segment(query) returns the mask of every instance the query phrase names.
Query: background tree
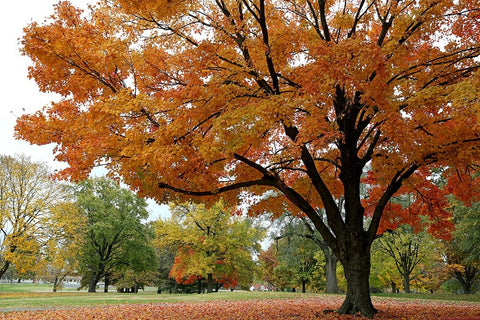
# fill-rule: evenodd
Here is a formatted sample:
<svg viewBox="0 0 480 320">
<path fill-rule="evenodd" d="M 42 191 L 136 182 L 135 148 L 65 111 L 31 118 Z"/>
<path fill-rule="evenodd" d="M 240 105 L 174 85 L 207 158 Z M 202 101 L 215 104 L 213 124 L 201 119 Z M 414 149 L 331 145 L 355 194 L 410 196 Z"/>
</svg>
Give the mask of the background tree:
<svg viewBox="0 0 480 320">
<path fill-rule="evenodd" d="M 260 250 L 260 242 L 263 237 L 263 232 L 248 219 L 231 216 L 231 212 L 227 209 L 221 201 L 208 208 L 201 204 L 187 203 L 171 207 L 172 216 L 168 219 L 158 221 L 156 228 L 158 242 L 160 246 L 175 244 L 178 248 L 178 253 L 176 257 L 170 274 L 180 283 L 187 283 L 204 279 L 207 279 L 207 292 L 213 292 L 214 282 L 233 288 L 239 282 L 249 286 L 252 280 L 254 265 L 252 255 Z"/>
<path fill-rule="evenodd" d="M 47 282 L 53 283 L 53 291 L 56 292 L 62 285 L 62 283 L 66 276 L 72 276 L 77 275 L 79 266 L 78 263 L 80 252 L 84 244 L 84 235 L 82 232 L 85 230 L 86 222 L 85 216 L 80 214 L 71 193 L 65 194 L 65 198 L 54 207 L 52 208 L 50 219 L 45 231 L 49 238 L 48 244 L 45 249 L 45 258 L 46 262 L 44 268 L 37 273 L 37 277 Z"/>
<path fill-rule="evenodd" d="M 390 291 L 393 293 L 397 293 L 402 287 L 403 280 L 401 275 L 398 271 L 396 266 L 394 260 L 376 246 L 375 241 L 372 247 L 372 264 L 370 278 L 370 283 L 372 287 L 372 290 L 386 291 Z"/>
<path fill-rule="evenodd" d="M 260 281 L 267 283 L 269 287 L 276 287 L 282 289 L 286 287 L 286 281 L 281 281 L 275 271 L 275 269 L 278 265 L 275 245 L 271 244 L 266 250 L 262 250 L 259 254 L 258 259 L 259 266 L 258 271 L 258 276 Z"/>
<path fill-rule="evenodd" d="M 325 288 L 325 293 L 339 293 L 340 291 L 339 286 L 338 288 L 337 269 L 338 259 L 335 255 L 332 250 L 325 242 L 319 233 L 312 225 L 310 221 L 304 217 L 301 218 L 305 226 L 308 231 L 305 236 L 310 239 L 319 246 L 323 254 L 325 262 L 324 265 L 325 281 L 326 279 Z"/>
<path fill-rule="evenodd" d="M 80 267 L 83 274 L 82 283 L 88 287 L 88 292 L 95 292 L 97 283 L 105 277 L 105 290 L 108 290 L 109 278 L 114 271 L 123 270 L 143 271 L 144 270 L 155 269 L 155 253 L 150 243 L 153 235 L 150 229 L 143 221 L 148 218 L 147 205 L 145 201 L 129 191 L 120 187 L 114 182 L 105 178 L 87 179 L 77 185 L 76 196 L 80 214 L 84 216 L 86 223 L 84 234 L 84 244 L 80 256 Z"/>
<path fill-rule="evenodd" d="M 305 281 L 299 280 L 302 284 L 302 291 L 304 291 L 304 285 L 311 281 L 315 270 L 318 266 L 319 261 L 316 257 L 320 248 L 324 256 L 324 273 L 326 280 L 326 285 L 325 292 L 330 293 L 338 293 L 339 291 L 336 272 L 337 260 L 329 247 L 325 243 L 320 235 L 305 217 L 296 217 L 289 214 L 284 214 L 282 218 L 278 219 L 279 225 L 275 228 L 281 228 L 277 233 L 272 235 L 276 241 L 276 249 L 277 259 L 280 264 L 276 269 L 288 267 L 295 269 L 300 268 L 294 272 L 298 278 L 299 276 Z"/>
<path fill-rule="evenodd" d="M 151 286 L 156 278 L 155 271 L 135 271 L 132 269 L 122 270 L 114 271 L 111 277 L 111 283 L 116 286 L 117 292 L 126 293 L 138 293 L 139 290 L 144 290 L 146 286 Z"/>
<path fill-rule="evenodd" d="M 378 248 L 394 260 L 396 268 L 402 277 L 403 283 L 403 287 L 406 293 L 410 293 L 410 283 L 412 276 L 414 270 L 420 262 L 423 257 L 420 251 L 422 239 L 423 238 L 421 234 L 414 234 L 409 226 L 403 226 L 390 233 L 385 233 L 377 242 Z"/>
<path fill-rule="evenodd" d="M 422 243 L 424 255 L 421 261 L 418 265 L 418 270 L 412 281 L 413 286 L 422 292 L 430 292 L 432 295 L 448 278 L 448 273 L 447 264 L 445 260 L 445 254 L 444 247 L 439 239 L 435 239 L 427 236 L 426 241 Z"/>
<path fill-rule="evenodd" d="M 382 290 L 386 289 L 394 293 L 404 289 L 407 292 L 411 292 L 413 286 L 417 291 L 430 292 L 438 289 L 446 279 L 446 268 L 444 252 L 442 243 L 438 240 L 433 238 L 424 232 L 417 234 L 412 234 L 411 226 L 404 226 L 391 233 L 384 234 L 381 238 L 375 241 L 372 247 L 372 264 L 371 283 L 374 290 Z"/>
<path fill-rule="evenodd" d="M 28 74 L 36 80 L 41 90 L 59 93 L 63 98 L 35 114 L 21 117 L 16 127 L 17 136 L 37 144 L 56 143 L 56 159 L 70 163 L 62 175 L 75 179 L 87 176 L 93 165 L 106 163 L 112 175 L 120 177 L 134 189 L 161 202 L 181 201 L 202 195 L 212 204 L 221 196 L 232 205 L 239 201 L 257 204 L 250 209 L 252 213 L 285 205 L 278 196 L 289 200 L 288 211 L 307 215 L 344 268 L 348 292 L 339 313 L 360 313 L 372 317 L 376 312 L 369 294 L 370 248 L 384 222 L 395 223 L 393 210 L 383 219 L 388 202 L 402 187 L 412 194 L 422 190 L 422 196 L 415 197 L 416 213 L 400 217 L 400 224 L 415 221 L 416 214 L 423 214 L 432 220 L 430 231 L 441 236 L 451 225 L 446 211 L 434 210 L 438 193 L 429 185 L 432 168 L 443 166 L 451 174 L 479 160 L 480 127 L 478 114 L 480 82 L 479 63 L 478 0 L 398 1 L 253 0 L 195 1 L 171 0 L 103 1 L 85 15 L 65 1 L 57 5 L 51 18 L 42 24 L 32 23 L 25 30 L 22 50 L 34 63 Z M 362 202 L 361 185 L 365 170 L 376 187 L 369 189 L 368 206 Z M 344 197 L 344 210 L 340 210 L 335 200 Z M 327 223 L 320 217 L 318 208 L 325 208 Z M 369 224 L 364 225 L 364 215 L 371 217 Z"/>
<path fill-rule="evenodd" d="M 157 275 L 156 284 L 158 287 L 158 292 L 160 293 L 164 290 L 168 290 L 171 294 L 173 288 L 176 293 L 177 286 L 177 282 L 170 277 L 170 272 L 173 266 L 175 257 L 177 253 L 178 249 L 175 245 L 171 245 L 161 244 L 154 240 L 155 245 L 156 253 L 158 261 L 158 267 L 156 275 Z"/>
<path fill-rule="evenodd" d="M 277 250 L 277 258 L 279 262 L 278 266 L 276 268 L 278 272 L 287 273 L 283 270 L 290 270 L 292 284 L 293 288 L 300 284 L 303 293 L 305 293 L 307 284 L 312 283 L 313 273 L 317 267 L 316 254 L 319 250 L 318 246 L 310 240 L 301 236 L 291 236 L 289 237 L 283 237 L 278 239 L 276 244 Z"/>
<path fill-rule="evenodd" d="M 46 230 L 51 223 L 56 207 L 61 203 L 65 188 L 60 184 L 52 180 L 46 164 L 33 162 L 27 157 L 23 155 L 13 157 L 0 155 L 0 277 L 7 271 L 10 266 L 14 264 L 18 274 L 37 270 L 43 265 L 45 249 L 51 239 L 50 235 Z"/>
<path fill-rule="evenodd" d="M 476 284 L 480 278 L 480 249 L 478 244 L 480 243 L 480 231 L 479 227 L 480 219 L 480 202 L 473 202 L 471 206 L 467 206 L 459 200 L 452 199 L 454 214 L 454 218 L 456 229 L 451 240 L 445 242 L 446 248 L 446 255 L 449 269 L 454 278 L 462 285 L 463 292 L 467 294 L 474 293 Z"/>
</svg>

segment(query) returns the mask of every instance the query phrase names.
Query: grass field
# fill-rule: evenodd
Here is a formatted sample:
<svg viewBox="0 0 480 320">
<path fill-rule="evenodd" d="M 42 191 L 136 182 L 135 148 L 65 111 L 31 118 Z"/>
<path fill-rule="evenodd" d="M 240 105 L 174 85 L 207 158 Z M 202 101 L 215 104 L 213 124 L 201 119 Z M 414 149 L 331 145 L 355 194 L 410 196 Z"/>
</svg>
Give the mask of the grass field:
<svg viewBox="0 0 480 320">
<path fill-rule="evenodd" d="M 324 310 L 337 310 L 344 298 L 342 295 L 332 295 L 308 293 L 227 291 L 210 294 L 157 294 L 156 288 L 149 288 L 136 294 L 123 294 L 115 292 L 103 293 L 89 293 L 66 287 L 62 292 L 52 293 L 52 286 L 25 284 L 0 284 L 0 320 L 93 320 L 104 319 L 119 320 L 123 319 L 138 320 L 183 320 L 187 319 L 208 320 L 246 320 L 292 320 L 296 319 L 309 320 L 340 320 L 365 319 L 357 316 L 343 316 Z M 480 295 L 424 294 L 375 294 L 372 301 L 379 311 L 374 320 L 480 320 Z"/>
<path fill-rule="evenodd" d="M 211 294 L 157 294 L 156 288 L 149 288 L 136 294 L 121 293 L 111 292 L 107 293 L 101 292 L 93 293 L 89 293 L 85 291 L 65 290 L 55 293 L 51 292 L 51 287 L 40 285 L 0 285 L 0 311 L 31 309 L 37 309 L 74 306 L 90 306 L 124 304 L 170 303 L 177 302 L 200 302 L 218 300 L 253 300 L 276 299 L 287 299 L 301 295 L 299 294 L 284 292 L 271 292 L 223 291 Z M 301 297 L 313 297 L 318 296 L 317 294 L 306 294 Z"/>
<path fill-rule="evenodd" d="M 157 294 L 156 288 L 147 288 L 137 294 L 119 293 L 113 292 L 105 293 L 101 292 L 93 293 L 88 293 L 84 290 L 80 292 L 73 288 L 64 288 L 61 292 L 53 293 L 51 285 L 26 284 L 0 284 L 0 311 L 32 309 L 38 309 L 53 308 L 75 306 L 91 306 L 125 304 L 138 304 L 182 302 L 187 303 L 191 302 L 248 300 L 283 299 L 310 298 L 317 298 L 325 295 L 310 293 L 271 292 L 223 291 L 211 294 Z M 412 299 L 480 302 L 480 295 L 461 295 L 441 293 L 442 294 L 373 294 L 380 299 L 412 300 Z"/>
</svg>

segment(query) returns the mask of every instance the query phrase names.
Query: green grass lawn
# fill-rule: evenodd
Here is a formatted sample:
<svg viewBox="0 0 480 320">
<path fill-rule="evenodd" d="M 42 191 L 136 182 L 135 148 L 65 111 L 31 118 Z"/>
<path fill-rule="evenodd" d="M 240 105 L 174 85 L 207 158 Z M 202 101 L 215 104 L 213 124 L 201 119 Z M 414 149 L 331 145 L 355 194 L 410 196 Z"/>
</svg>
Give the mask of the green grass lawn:
<svg viewBox="0 0 480 320">
<path fill-rule="evenodd" d="M 9 284 L 3 283 L 4 284 L 0 284 L 0 294 L 5 293 L 12 293 L 16 292 L 20 293 L 27 292 L 48 292 L 46 291 L 52 292 L 52 285 L 35 284 L 13 283 Z"/>
<path fill-rule="evenodd" d="M 298 293 L 278 292 L 221 291 L 217 293 L 207 294 L 158 294 L 155 288 L 147 288 L 137 294 L 121 293 L 113 292 L 105 293 L 100 290 L 96 293 L 90 293 L 68 288 L 56 293 L 51 292 L 53 287 L 45 285 L 13 284 L 0 284 L 0 310 L 21 309 L 29 309 L 59 307 L 76 306 L 88 306 L 114 304 L 160 303 L 183 302 L 195 302 L 215 300 L 282 299 L 292 298 L 299 295 Z M 303 297 L 318 296 L 315 294 L 307 294 Z"/>
<path fill-rule="evenodd" d="M 409 300 L 412 299 L 435 300 L 459 301 L 476 302 L 480 302 L 480 294 L 463 294 L 441 293 L 436 293 L 432 294 L 428 293 L 409 293 L 411 294 L 401 293 L 396 294 L 388 293 L 376 293 L 371 296 L 392 298 L 401 299 L 405 299 Z"/>
<path fill-rule="evenodd" d="M 105 293 L 101 292 L 93 293 L 88 293 L 85 291 L 78 291 L 73 288 L 64 288 L 61 292 L 53 293 L 51 285 L 15 284 L 0 284 L 0 310 L 5 311 L 12 310 L 53 308 L 54 307 L 83 306 L 89 306 L 113 304 L 133 304 L 156 303 L 187 302 L 196 302 L 214 300 L 251 300 L 274 299 L 290 299 L 302 297 L 320 297 L 320 294 L 306 293 L 308 294 L 285 292 L 271 292 L 221 291 L 217 293 L 207 294 L 157 294 L 156 288 L 147 288 L 137 294 L 119 293 L 113 292 Z M 400 299 L 429 299 L 480 302 L 480 295 L 428 294 L 375 294 L 373 296 Z"/>
</svg>

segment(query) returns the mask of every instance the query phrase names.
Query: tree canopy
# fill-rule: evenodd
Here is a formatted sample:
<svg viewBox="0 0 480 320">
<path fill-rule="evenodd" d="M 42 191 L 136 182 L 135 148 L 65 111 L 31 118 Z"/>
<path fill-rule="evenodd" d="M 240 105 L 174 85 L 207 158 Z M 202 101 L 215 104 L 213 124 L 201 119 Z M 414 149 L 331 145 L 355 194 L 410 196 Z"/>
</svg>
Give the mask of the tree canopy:
<svg viewBox="0 0 480 320">
<path fill-rule="evenodd" d="M 240 284 L 247 288 L 251 284 L 254 266 L 253 255 L 260 251 L 260 242 L 264 235 L 262 230 L 254 225 L 250 219 L 232 216 L 231 211 L 221 201 L 208 208 L 201 204 L 187 203 L 171 207 L 172 217 L 163 220 L 161 219 L 156 223 L 157 247 L 170 246 L 177 246 L 177 254 L 170 274 L 179 283 L 191 284 L 197 281 L 207 281 L 207 292 L 212 292 L 214 283 L 227 288 L 233 288 Z"/>
<path fill-rule="evenodd" d="M 382 219 L 391 198 L 398 192 L 415 193 L 412 215 L 400 210 L 402 223 L 419 221 L 414 217 L 420 214 L 430 217 L 432 232 L 449 228 L 448 212 L 440 209 L 439 192 L 429 179 L 431 169 L 440 166 L 460 175 L 479 158 L 480 20 L 478 0 L 429 0 L 403 1 L 353 0 L 211 0 L 205 1 L 155 0 L 137 1 L 102 1 L 85 13 L 66 2 L 60 2 L 51 17 L 43 23 L 34 22 L 25 28 L 21 51 L 33 60 L 29 73 L 42 90 L 60 94 L 62 98 L 34 114 L 21 116 L 16 126 L 17 136 L 36 144 L 56 143 L 55 158 L 69 163 L 62 176 L 77 179 L 85 177 L 95 165 L 105 164 L 112 176 L 120 177 L 133 188 L 159 201 L 182 201 L 198 196 L 210 197 L 211 204 L 220 196 L 230 203 L 241 201 L 251 205 L 251 212 L 277 209 L 285 204 L 278 197 L 288 198 L 289 212 L 307 215 L 344 267 L 348 289 L 341 313 L 359 312 L 370 317 L 376 312 L 369 295 L 370 246 L 384 223 L 394 224 L 396 211 L 392 210 Z M 361 182 L 371 183 L 367 203 L 362 202 Z M 344 208 L 339 208 L 335 199 L 344 196 Z M 325 208 L 326 224 L 316 208 Z M 364 215 L 370 216 L 370 223 L 364 228 Z"/>
<path fill-rule="evenodd" d="M 63 198 L 67 195 L 65 187 L 52 179 L 46 164 L 35 162 L 23 155 L 13 156 L 0 156 L 0 278 L 7 271 L 9 267 L 14 265 L 18 274 L 24 274 L 30 271 L 36 271 L 42 266 L 46 249 L 51 243 L 52 238 L 49 229 L 56 228 L 66 222 L 58 219 L 57 210 L 62 206 Z"/>
<path fill-rule="evenodd" d="M 112 181 L 105 178 L 95 178 L 86 180 L 78 184 L 76 194 L 79 211 L 86 221 L 83 231 L 84 241 L 79 256 L 84 285 L 88 285 L 89 292 L 95 292 L 97 283 L 100 279 L 105 278 L 105 285 L 108 286 L 109 279 L 114 271 L 124 270 L 141 271 L 155 269 L 155 252 L 150 245 L 153 235 L 144 221 L 148 216 L 145 200 L 140 198 L 128 190 L 122 188 Z"/>
<path fill-rule="evenodd" d="M 453 199 L 452 204 L 454 212 L 454 218 L 456 229 L 451 240 L 445 242 L 446 254 L 449 270 L 461 285 L 464 293 L 472 293 L 476 290 L 474 286 L 480 278 L 480 251 L 478 247 L 480 239 L 479 222 L 480 224 L 480 202 L 474 201 L 471 206 L 467 206 L 463 203 L 457 200 Z"/>
</svg>

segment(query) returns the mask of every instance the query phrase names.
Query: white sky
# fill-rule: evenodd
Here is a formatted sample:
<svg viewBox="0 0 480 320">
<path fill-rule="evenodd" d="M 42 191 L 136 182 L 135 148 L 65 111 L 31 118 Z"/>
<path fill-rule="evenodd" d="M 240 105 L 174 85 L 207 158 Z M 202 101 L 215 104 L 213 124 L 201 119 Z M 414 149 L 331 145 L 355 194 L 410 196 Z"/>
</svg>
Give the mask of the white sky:
<svg viewBox="0 0 480 320">
<path fill-rule="evenodd" d="M 11 155 L 22 153 L 29 155 L 35 161 L 45 161 L 54 168 L 62 168 L 61 163 L 53 162 L 52 147 L 45 147 L 31 146 L 28 142 L 15 140 L 13 136 L 15 122 L 16 118 L 26 112 L 30 113 L 40 109 L 56 98 L 54 95 L 39 92 L 38 88 L 33 80 L 27 80 L 27 70 L 30 60 L 19 53 L 19 40 L 22 36 L 24 26 L 33 21 L 42 21 L 53 12 L 53 5 L 57 0 L 17 0 L 15 1 L 1 1 L 0 10 L 3 14 L 0 20 L 1 45 L 0 56 L 0 69 L 2 73 L 0 80 L 0 136 L 1 154 Z M 88 0 L 75 0 L 71 2 L 84 6 Z"/>
<path fill-rule="evenodd" d="M 6 155 L 25 154 L 31 157 L 32 161 L 40 161 L 47 162 L 54 169 L 64 168 L 63 163 L 55 162 L 52 152 L 53 146 L 36 146 L 24 141 L 15 140 L 13 136 L 16 118 L 25 113 L 33 113 L 57 98 L 52 94 L 40 92 L 35 82 L 27 78 L 27 69 L 30 63 L 29 58 L 21 55 L 19 51 L 19 40 L 22 36 L 24 27 L 34 20 L 40 22 L 53 13 L 53 6 L 59 0 L 16 0 L 10 1 L 0 0 L 0 11 L 2 15 L 0 21 L 0 71 L 0 154 Z M 159 207 L 150 203 L 149 209 L 152 217 L 168 215 L 168 210 L 164 207 Z M 84 8 L 90 3 L 95 4 L 96 0 L 69 0 L 76 6 Z"/>
</svg>

